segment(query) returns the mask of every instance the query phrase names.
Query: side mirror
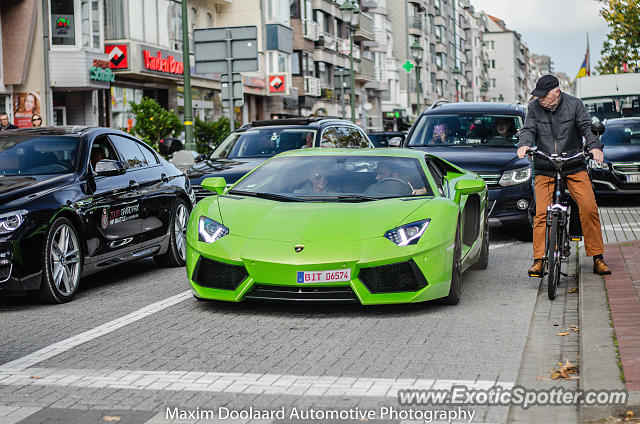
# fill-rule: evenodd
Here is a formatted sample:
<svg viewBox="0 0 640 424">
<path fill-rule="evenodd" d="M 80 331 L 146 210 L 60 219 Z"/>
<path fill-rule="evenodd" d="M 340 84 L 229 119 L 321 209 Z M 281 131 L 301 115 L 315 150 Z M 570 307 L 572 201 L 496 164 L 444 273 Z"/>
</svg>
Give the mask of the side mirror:
<svg viewBox="0 0 640 424">
<path fill-rule="evenodd" d="M 160 140 L 158 145 L 160 153 L 167 156 L 175 152 L 182 150 L 182 144 L 179 139 L 173 138 L 165 138 Z"/>
<path fill-rule="evenodd" d="M 220 177 L 211 177 L 203 179 L 201 186 L 207 190 L 208 190 L 217 194 L 222 194 L 226 188 L 226 182 L 224 178 Z"/>
<path fill-rule="evenodd" d="M 388 142 L 388 146 L 391 147 L 401 147 L 402 143 L 402 138 L 400 137 L 392 137 Z"/>
<path fill-rule="evenodd" d="M 208 155 L 206 154 L 201 154 L 197 156 L 196 156 L 194 160 L 196 164 L 197 163 L 201 162 L 207 159 Z"/>
<path fill-rule="evenodd" d="M 110 176 L 121 175 L 125 173 L 126 169 L 123 163 L 115 160 L 103 159 L 96 163 L 95 168 L 95 174 L 98 176 Z"/>
<path fill-rule="evenodd" d="M 592 123 L 591 128 L 592 133 L 599 137 L 600 136 L 605 132 L 605 126 L 601 121 L 597 121 Z"/>
<path fill-rule="evenodd" d="M 468 195 L 477 193 L 481 192 L 486 188 L 486 184 L 483 180 L 475 179 L 463 179 L 465 180 L 460 180 L 456 183 L 455 188 L 456 193 L 455 198 L 456 203 L 459 203 L 460 199 L 462 195 Z"/>
</svg>

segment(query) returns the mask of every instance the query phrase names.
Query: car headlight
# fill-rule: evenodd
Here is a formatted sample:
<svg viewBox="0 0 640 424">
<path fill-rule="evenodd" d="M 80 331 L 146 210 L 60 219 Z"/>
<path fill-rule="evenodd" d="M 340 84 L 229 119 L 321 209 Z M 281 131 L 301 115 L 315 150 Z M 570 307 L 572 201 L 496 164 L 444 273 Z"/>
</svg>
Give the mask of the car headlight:
<svg viewBox="0 0 640 424">
<path fill-rule="evenodd" d="M 504 187 L 505 186 L 510 186 L 519 184 L 524 183 L 530 180 L 532 175 L 532 167 L 530 164 L 529 166 L 504 172 L 499 180 L 499 184 Z"/>
<path fill-rule="evenodd" d="M 208 243 L 212 243 L 222 237 L 226 236 L 229 232 L 228 228 L 221 224 L 205 216 L 201 216 L 199 220 L 199 241 Z"/>
<path fill-rule="evenodd" d="M 589 159 L 588 164 L 589 168 L 594 169 L 609 170 L 609 164 L 605 162 L 601 162 L 601 163 L 593 159 Z"/>
<path fill-rule="evenodd" d="M 416 244 L 430 223 L 430 219 L 425 219 L 427 220 L 417 221 L 412 223 L 406 224 L 388 231 L 383 235 L 385 237 L 399 246 L 404 246 Z"/>
<path fill-rule="evenodd" d="M 28 212 L 29 211 L 23 210 L 19 210 L 6 213 L 0 214 L 0 235 L 4 234 L 8 234 L 14 231 L 20 227 L 24 221 Z"/>
</svg>

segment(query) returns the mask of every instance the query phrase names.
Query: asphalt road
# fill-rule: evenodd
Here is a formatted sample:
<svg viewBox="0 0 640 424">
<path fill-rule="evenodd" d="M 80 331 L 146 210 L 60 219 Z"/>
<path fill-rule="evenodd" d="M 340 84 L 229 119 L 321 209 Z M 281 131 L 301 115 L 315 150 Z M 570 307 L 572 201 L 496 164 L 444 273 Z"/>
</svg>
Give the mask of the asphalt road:
<svg viewBox="0 0 640 424">
<path fill-rule="evenodd" d="M 11 408 L 22 407 L 27 422 L 88 422 L 104 420 L 103 416 L 118 416 L 121 422 L 162 422 L 167 407 L 213 409 L 280 408 L 379 408 L 383 406 L 399 407 L 397 399 L 389 395 L 389 388 L 449 387 L 456 383 L 487 385 L 497 382 L 512 386 L 518 375 L 537 294 L 537 281 L 525 278 L 525 269 L 530 265 L 531 245 L 502 234 L 499 226 L 492 226 L 490 265 L 487 271 L 469 271 L 463 274 L 462 300 L 458 306 L 445 306 L 434 303 L 377 307 L 251 303 L 229 304 L 196 301 L 189 293 L 184 269 L 158 269 L 150 259 L 129 264 L 83 279 L 78 297 L 70 304 L 59 306 L 41 305 L 24 298 L 0 298 L 0 373 L 0 423 Z M 476 408 L 474 422 L 504 422 L 508 412 L 506 408 Z"/>
</svg>

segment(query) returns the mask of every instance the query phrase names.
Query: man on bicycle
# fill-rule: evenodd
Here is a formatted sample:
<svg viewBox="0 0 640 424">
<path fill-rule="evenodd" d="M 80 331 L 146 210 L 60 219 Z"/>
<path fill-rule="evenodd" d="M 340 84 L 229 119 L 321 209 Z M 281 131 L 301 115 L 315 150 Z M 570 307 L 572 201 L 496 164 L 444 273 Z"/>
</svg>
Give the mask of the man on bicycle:
<svg viewBox="0 0 640 424">
<path fill-rule="evenodd" d="M 545 75 L 538 80 L 535 89 L 530 93 L 538 99 L 530 101 L 524 125 L 520 133 L 517 153 L 520 158 L 524 157 L 529 149 L 535 144 L 539 150 L 549 155 L 573 155 L 586 148 L 593 156 L 594 160 L 602 162 L 604 158 L 602 150 L 603 145 L 595 134 L 591 132 L 591 118 L 581 100 L 560 91 L 558 79 L 552 75 Z M 601 275 L 612 273 L 602 258 L 604 249 L 597 205 L 584 160 L 578 159 L 567 163 L 561 171 L 572 197 L 578 206 L 587 256 L 593 256 L 593 273 Z M 529 275 L 543 275 L 543 258 L 545 250 L 545 233 L 547 206 L 552 203 L 555 171 L 552 163 L 544 159 L 534 158 L 536 209 L 533 232 L 534 265 L 528 270 Z M 583 147 L 583 136 L 586 141 Z"/>
</svg>

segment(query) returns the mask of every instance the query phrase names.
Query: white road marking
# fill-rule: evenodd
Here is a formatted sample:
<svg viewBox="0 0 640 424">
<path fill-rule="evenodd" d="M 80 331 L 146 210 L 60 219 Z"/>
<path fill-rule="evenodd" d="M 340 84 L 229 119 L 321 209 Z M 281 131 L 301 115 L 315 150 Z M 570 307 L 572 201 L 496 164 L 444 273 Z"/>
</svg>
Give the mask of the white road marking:
<svg viewBox="0 0 640 424">
<path fill-rule="evenodd" d="M 38 363 L 51 358 L 84 343 L 110 333 L 127 325 L 151 315 L 174 305 L 192 296 L 191 291 L 189 290 L 146 306 L 133 312 L 89 330 L 71 337 L 52 344 L 27 355 L 4 364 L 0 365 L 0 372 L 5 371 L 18 371 L 26 369 Z"/>
<path fill-rule="evenodd" d="M 504 242 L 506 243 L 502 243 L 492 244 L 490 242 L 489 248 L 490 250 L 498 248 L 500 248 L 512 245 L 517 244 L 517 242 Z"/>
<path fill-rule="evenodd" d="M 398 379 L 325 376 L 306 376 L 267 374 L 203 372 L 191 371 L 155 371 L 99 369 L 60 369 L 30 368 L 26 370 L 0 370 L 0 385 L 78 387 L 118 389 L 184 391 L 265 394 L 278 395 L 283 394 L 307 397 L 345 396 L 396 397 L 399 389 L 425 390 L 432 389 L 450 389 L 454 385 L 465 385 L 469 388 L 484 389 L 499 385 L 506 389 L 511 389 L 515 383 L 490 380 L 476 380 L 420 379 L 402 378 Z"/>
</svg>

